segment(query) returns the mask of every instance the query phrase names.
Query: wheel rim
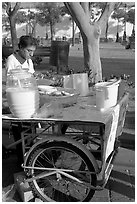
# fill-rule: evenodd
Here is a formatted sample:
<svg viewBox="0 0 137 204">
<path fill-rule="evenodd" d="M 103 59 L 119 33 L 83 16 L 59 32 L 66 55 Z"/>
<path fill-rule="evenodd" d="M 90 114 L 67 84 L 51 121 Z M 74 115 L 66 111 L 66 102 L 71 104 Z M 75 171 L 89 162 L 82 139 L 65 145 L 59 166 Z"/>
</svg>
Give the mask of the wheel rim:
<svg viewBox="0 0 137 204">
<path fill-rule="evenodd" d="M 32 182 L 41 196 L 46 200 L 48 201 L 69 202 L 73 202 L 84 201 L 88 195 L 91 189 L 90 189 L 89 185 L 91 185 L 92 181 L 92 176 L 88 173 L 89 169 L 88 165 L 79 154 L 75 151 L 69 148 L 58 146 L 54 147 L 49 147 L 40 151 L 34 159 L 31 165 L 33 167 L 44 167 L 48 168 L 67 169 L 75 170 L 74 172 L 70 173 L 67 172 L 69 175 L 75 177 L 85 183 L 81 184 L 77 182 L 72 179 L 65 176 L 59 173 L 40 179 L 34 180 Z M 31 175 L 36 176 L 43 171 L 39 170 L 34 170 L 35 169 L 31 170 Z M 80 170 L 80 173 L 76 172 Z M 84 172 L 81 171 L 84 170 Z"/>
</svg>

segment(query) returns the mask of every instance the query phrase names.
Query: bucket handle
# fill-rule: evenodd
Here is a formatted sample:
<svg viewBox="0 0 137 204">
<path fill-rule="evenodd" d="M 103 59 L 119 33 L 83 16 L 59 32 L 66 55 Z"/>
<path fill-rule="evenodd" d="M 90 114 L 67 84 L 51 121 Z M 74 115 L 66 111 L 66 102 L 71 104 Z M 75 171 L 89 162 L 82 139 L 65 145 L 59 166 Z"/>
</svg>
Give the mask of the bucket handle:
<svg viewBox="0 0 137 204">
<path fill-rule="evenodd" d="M 102 89 L 96 88 L 97 91 L 102 92 L 104 90 Z"/>
</svg>

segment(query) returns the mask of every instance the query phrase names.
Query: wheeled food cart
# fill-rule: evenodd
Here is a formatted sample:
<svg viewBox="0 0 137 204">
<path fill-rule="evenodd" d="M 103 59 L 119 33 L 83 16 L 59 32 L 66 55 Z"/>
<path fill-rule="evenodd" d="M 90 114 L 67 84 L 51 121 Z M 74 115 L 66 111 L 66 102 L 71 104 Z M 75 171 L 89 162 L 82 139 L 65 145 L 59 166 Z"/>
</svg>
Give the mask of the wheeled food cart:
<svg viewBox="0 0 137 204">
<path fill-rule="evenodd" d="M 8 114 L 2 116 L 3 121 L 17 122 L 23 125 L 25 122 L 29 122 L 30 126 L 26 128 L 26 130 L 21 132 L 21 139 L 13 144 L 14 145 L 22 141 L 22 146 L 24 159 L 24 163 L 22 165 L 27 176 L 26 182 L 27 181 L 31 187 L 33 193 L 43 201 L 55 202 L 81 202 L 90 201 L 96 190 L 102 190 L 106 184 L 113 166 L 113 160 L 118 147 L 118 136 L 121 135 L 128 103 L 128 93 L 124 93 L 124 95 L 120 98 L 115 106 L 103 111 L 97 110 L 95 104 L 95 96 L 93 95 L 89 97 L 78 97 L 77 103 L 63 109 L 60 113 L 56 114 L 49 118 L 27 118 L 25 119 L 15 118 Z M 89 100 L 92 100 L 93 104 L 87 105 Z"/>
</svg>

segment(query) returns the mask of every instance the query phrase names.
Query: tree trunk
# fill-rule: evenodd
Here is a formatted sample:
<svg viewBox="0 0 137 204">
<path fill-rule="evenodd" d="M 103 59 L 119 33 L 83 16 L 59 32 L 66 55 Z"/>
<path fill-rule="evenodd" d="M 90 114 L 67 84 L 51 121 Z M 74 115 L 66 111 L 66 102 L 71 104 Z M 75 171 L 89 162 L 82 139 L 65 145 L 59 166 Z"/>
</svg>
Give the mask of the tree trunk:
<svg viewBox="0 0 137 204">
<path fill-rule="evenodd" d="M 11 2 L 7 2 L 6 12 L 8 16 L 10 24 L 11 35 L 13 50 L 16 51 L 14 50 L 18 49 L 18 42 L 16 30 L 16 21 L 15 19 L 17 12 L 20 7 L 21 2 L 16 2 L 15 6 L 14 7 L 12 11 L 11 6 Z"/>
<path fill-rule="evenodd" d="M 27 36 L 29 32 L 28 29 L 28 23 L 26 23 L 26 34 Z"/>
<path fill-rule="evenodd" d="M 11 31 L 11 37 L 12 41 L 13 51 L 17 50 L 18 48 L 18 42 L 16 30 L 15 18 L 9 16 L 10 25 Z"/>
<path fill-rule="evenodd" d="M 32 27 L 31 25 L 32 29 L 32 36 L 35 37 L 36 37 L 36 21 L 33 25 Z"/>
<path fill-rule="evenodd" d="M 102 71 L 100 58 L 99 43 L 100 34 L 101 28 L 103 28 L 106 24 L 110 15 L 114 8 L 115 2 L 107 3 L 103 12 L 97 22 L 91 22 L 90 15 L 90 9 L 89 2 L 66 2 L 65 4 L 69 11 L 71 15 L 75 21 L 81 32 L 82 37 L 83 41 L 84 61 L 85 69 L 89 71 L 90 71 L 90 76 L 91 78 L 93 83 L 95 83 L 99 81 L 102 81 Z"/>
<path fill-rule="evenodd" d="M 93 44 L 91 40 L 88 41 L 88 45 L 86 46 L 88 46 L 89 54 L 89 64 L 90 72 L 91 70 L 90 76 L 93 80 L 91 81 L 94 83 L 98 83 L 96 82 L 102 81 L 102 71 L 100 57 L 99 47 L 99 43 L 98 40 L 95 39 L 94 44 Z"/>
<path fill-rule="evenodd" d="M 108 20 L 106 23 L 105 36 L 105 41 L 108 42 L 108 26 L 109 28 L 108 24 Z"/>
<path fill-rule="evenodd" d="M 83 40 L 83 44 L 84 62 L 85 70 L 89 72 L 89 75 L 92 80 L 93 83 L 95 83 L 99 81 L 102 81 L 102 72 L 100 59 L 99 48 L 99 39 L 100 31 L 98 25 L 99 24 L 94 23 L 94 24 L 90 22 L 90 17 L 88 7 L 88 2 L 82 2 L 80 6 L 80 4 L 75 2 L 76 3 L 70 2 L 72 3 L 65 4 L 69 9 L 81 33 L 81 35 Z"/>
<path fill-rule="evenodd" d="M 117 25 L 117 31 L 116 38 L 116 42 L 119 42 L 119 20 L 118 18 Z"/>
<path fill-rule="evenodd" d="M 74 32 L 75 34 L 74 25 L 74 20 L 72 18 L 72 46 L 74 46 L 74 39 L 75 41 L 74 37 L 75 38 Z"/>
<path fill-rule="evenodd" d="M 51 42 L 53 39 L 54 31 L 53 30 L 53 26 L 52 22 L 50 22 L 50 26 L 51 38 Z"/>
<path fill-rule="evenodd" d="M 87 37 L 82 31 L 81 34 L 82 32 L 83 46 L 84 57 L 84 61 L 85 71 L 86 69 L 89 73 L 89 76 L 92 82 L 95 83 L 102 80 L 102 73 L 100 57 L 99 44 L 99 38 L 97 39 L 94 37 L 89 37 L 89 36 Z"/>
<path fill-rule="evenodd" d="M 133 27 L 131 36 L 134 40 L 135 42 L 135 25 L 133 23 Z"/>
</svg>

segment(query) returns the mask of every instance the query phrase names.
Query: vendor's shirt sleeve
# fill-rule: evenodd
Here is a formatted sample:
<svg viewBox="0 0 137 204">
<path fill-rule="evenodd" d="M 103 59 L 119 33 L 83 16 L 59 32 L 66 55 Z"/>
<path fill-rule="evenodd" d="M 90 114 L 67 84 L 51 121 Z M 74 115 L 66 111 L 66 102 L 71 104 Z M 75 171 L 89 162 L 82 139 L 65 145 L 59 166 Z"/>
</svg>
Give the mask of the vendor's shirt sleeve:
<svg viewBox="0 0 137 204">
<path fill-rule="evenodd" d="M 11 55 L 7 58 L 6 63 L 6 73 L 9 73 L 11 70 L 16 68 L 16 65 L 14 57 Z"/>
<path fill-rule="evenodd" d="M 29 59 L 29 72 L 31 72 L 33 74 L 35 72 L 33 63 L 31 59 Z"/>
</svg>

